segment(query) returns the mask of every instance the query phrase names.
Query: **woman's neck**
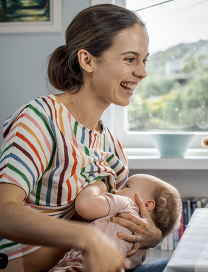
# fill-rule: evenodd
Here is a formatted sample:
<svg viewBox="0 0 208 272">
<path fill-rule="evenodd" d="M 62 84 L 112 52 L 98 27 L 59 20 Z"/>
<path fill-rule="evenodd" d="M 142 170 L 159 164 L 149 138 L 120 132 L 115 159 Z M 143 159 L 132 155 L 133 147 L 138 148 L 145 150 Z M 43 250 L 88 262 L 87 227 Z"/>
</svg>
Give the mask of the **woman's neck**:
<svg viewBox="0 0 208 272">
<path fill-rule="evenodd" d="M 93 96 L 90 92 L 85 89 L 80 89 L 77 93 L 73 93 L 67 92 L 56 95 L 56 96 L 63 104 L 68 110 L 76 120 L 84 126 L 93 131 L 96 130 L 100 132 L 102 131 L 98 122 L 100 119 L 105 109 L 106 108 L 101 105 L 100 106 L 98 102 Z"/>
</svg>

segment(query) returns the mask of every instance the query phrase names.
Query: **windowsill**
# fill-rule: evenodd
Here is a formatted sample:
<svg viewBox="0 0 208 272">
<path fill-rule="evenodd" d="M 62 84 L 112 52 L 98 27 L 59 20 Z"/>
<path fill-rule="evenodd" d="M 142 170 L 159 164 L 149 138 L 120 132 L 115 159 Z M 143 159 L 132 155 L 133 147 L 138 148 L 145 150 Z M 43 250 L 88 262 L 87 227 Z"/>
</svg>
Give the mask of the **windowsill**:
<svg viewBox="0 0 208 272">
<path fill-rule="evenodd" d="M 124 148 L 124 150 L 128 156 L 129 169 L 155 169 L 185 170 L 208 170 L 208 149 L 189 149 L 186 156 L 182 158 L 160 158 L 158 151 L 154 148 Z"/>
</svg>

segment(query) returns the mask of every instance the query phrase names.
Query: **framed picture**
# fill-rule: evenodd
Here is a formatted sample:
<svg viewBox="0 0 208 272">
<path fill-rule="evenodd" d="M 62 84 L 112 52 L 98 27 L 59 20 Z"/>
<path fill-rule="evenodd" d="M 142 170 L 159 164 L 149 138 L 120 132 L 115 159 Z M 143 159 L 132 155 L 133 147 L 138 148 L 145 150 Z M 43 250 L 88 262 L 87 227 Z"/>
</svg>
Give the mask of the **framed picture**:
<svg viewBox="0 0 208 272">
<path fill-rule="evenodd" d="M 0 0 L 0 33 L 21 33 L 54 32 L 62 32 L 62 0 Z"/>
</svg>

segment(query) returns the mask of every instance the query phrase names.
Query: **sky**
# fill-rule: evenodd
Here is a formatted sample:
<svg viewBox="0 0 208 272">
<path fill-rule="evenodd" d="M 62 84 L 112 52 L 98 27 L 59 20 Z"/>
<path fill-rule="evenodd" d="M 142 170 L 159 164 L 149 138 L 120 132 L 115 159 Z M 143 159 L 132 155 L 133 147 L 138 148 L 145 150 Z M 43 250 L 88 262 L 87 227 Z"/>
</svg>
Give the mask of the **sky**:
<svg viewBox="0 0 208 272">
<path fill-rule="evenodd" d="M 208 40 L 208 0 L 175 0 L 173 1 L 143 10 L 139 11 L 138 12 L 142 19 L 146 24 L 150 39 L 150 45 L 149 47 L 150 55 L 159 51 L 163 51 L 171 47 L 180 43 L 189 43 L 196 42 L 201 39 L 204 40 Z M 126 0 L 126 7 L 131 10 L 136 10 L 160 3 L 167 0 Z"/>
</svg>

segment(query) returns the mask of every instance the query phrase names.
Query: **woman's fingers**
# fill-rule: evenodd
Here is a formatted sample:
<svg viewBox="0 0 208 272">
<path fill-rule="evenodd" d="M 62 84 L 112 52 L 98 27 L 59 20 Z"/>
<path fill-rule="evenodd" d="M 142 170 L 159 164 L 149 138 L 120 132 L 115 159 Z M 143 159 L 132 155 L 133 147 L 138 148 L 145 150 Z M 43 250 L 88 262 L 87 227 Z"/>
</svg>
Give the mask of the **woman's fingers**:
<svg viewBox="0 0 208 272">
<path fill-rule="evenodd" d="M 130 251 L 127 252 L 126 257 L 130 257 L 136 253 L 140 247 L 140 244 L 139 243 L 135 243 L 133 247 Z"/>
<path fill-rule="evenodd" d="M 134 243 L 132 248 L 129 252 L 128 250 L 126 257 L 129 257 L 133 255 L 137 252 L 141 245 L 142 244 L 138 243 L 137 244 L 138 238 L 137 236 L 132 234 L 133 235 L 129 235 L 125 233 L 119 232 L 118 235 L 119 238 L 124 240 L 128 240 L 130 242 Z"/>
<path fill-rule="evenodd" d="M 111 221 L 129 229 L 132 232 L 138 233 L 139 229 L 145 228 L 145 224 L 143 220 L 143 219 L 137 217 L 129 213 L 120 213 L 115 217 L 111 218 Z"/>
<path fill-rule="evenodd" d="M 134 252 L 136 248 L 148 248 L 156 246 L 161 239 L 162 235 L 162 232 L 155 225 L 151 217 L 144 204 L 139 195 L 140 194 L 135 194 L 135 203 L 138 205 L 140 213 L 140 217 L 135 216 L 129 213 L 121 213 L 116 216 L 116 217 L 111 218 L 111 221 L 129 229 L 131 232 L 139 236 L 140 240 L 138 244 L 128 253 L 132 255 L 132 252 Z M 127 241 L 135 243 L 136 236 L 132 235 L 120 234 L 119 238 Z"/>
<path fill-rule="evenodd" d="M 149 213 L 144 204 L 138 193 L 137 192 L 134 196 L 135 202 L 139 208 L 139 213 L 142 219 L 143 218 L 151 218 Z"/>
<path fill-rule="evenodd" d="M 118 213 L 117 216 L 121 217 L 119 218 L 123 218 L 129 220 L 130 220 L 134 223 L 138 225 L 141 223 L 142 223 L 143 220 L 137 216 L 134 215 L 130 213 L 124 212 L 122 213 Z"/>
<path fill-rule="evenodd" d="M 123 240 L 128 240 L 128 242 L 137 243 L 138 239 L 138 237 L 137 236 L 132 234 L 133 235 L 129 235 L 127 234 L 122 232 L 118 232 L 118 238 L 119 238 Z"/>
</svg>

